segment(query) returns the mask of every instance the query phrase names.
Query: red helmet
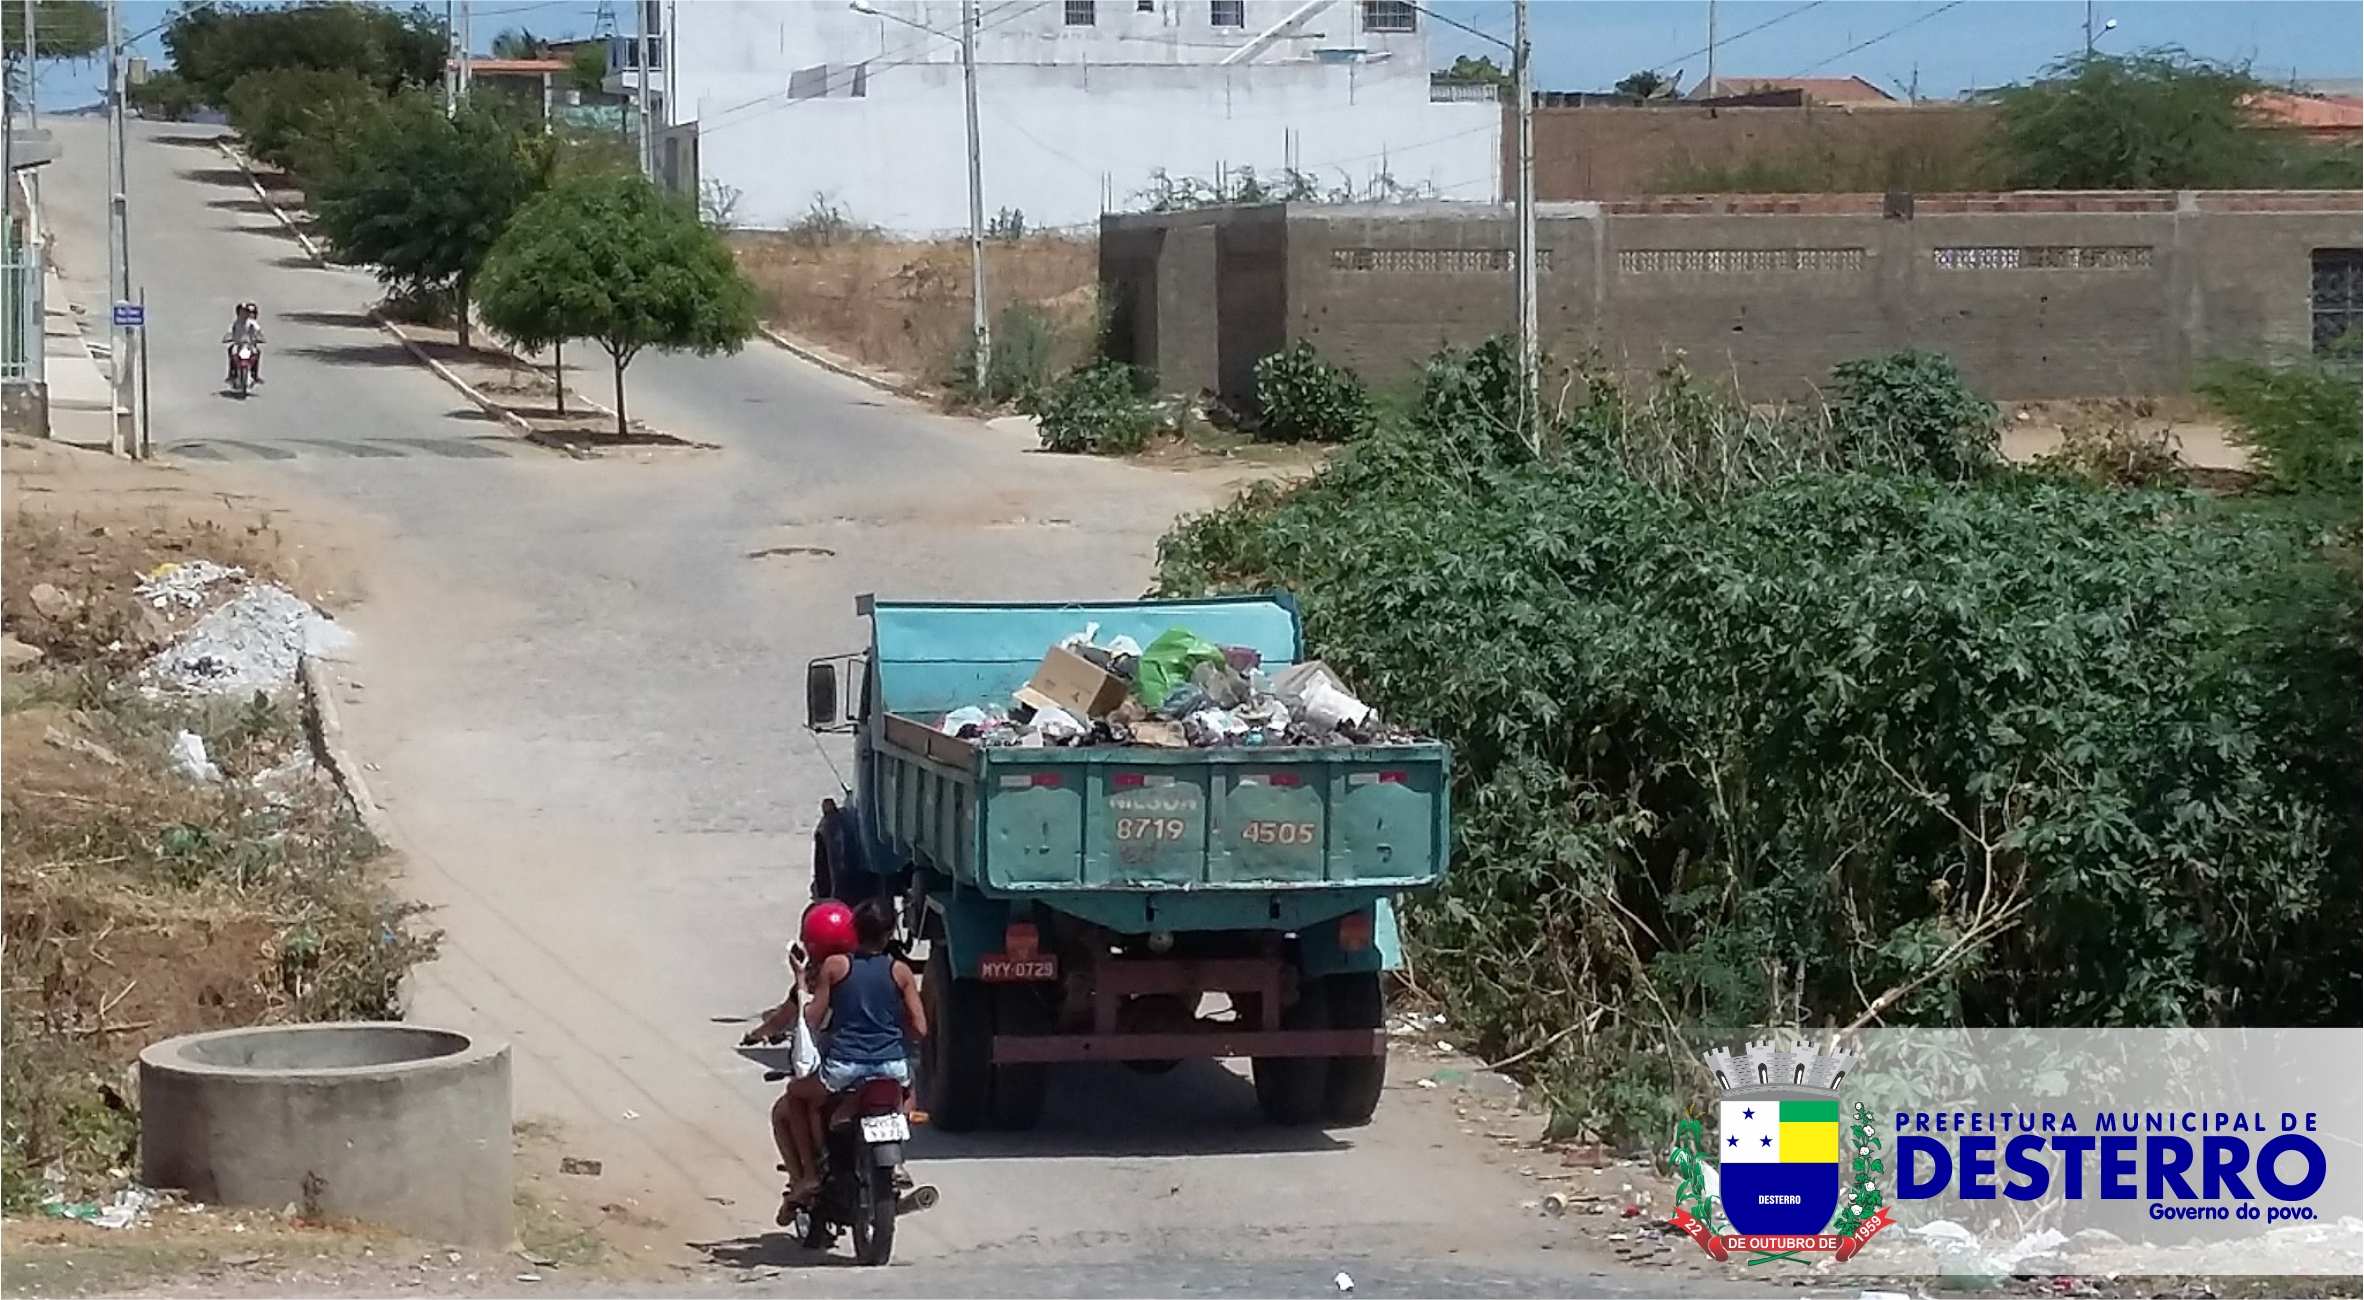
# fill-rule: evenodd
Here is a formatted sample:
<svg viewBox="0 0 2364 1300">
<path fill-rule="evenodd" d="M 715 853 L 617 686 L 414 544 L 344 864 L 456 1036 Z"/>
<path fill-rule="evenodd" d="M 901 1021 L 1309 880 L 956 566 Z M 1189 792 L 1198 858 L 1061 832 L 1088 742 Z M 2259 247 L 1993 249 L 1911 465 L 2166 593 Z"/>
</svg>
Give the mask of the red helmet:
<svg viewBox="0 0 2364 1300">
<path fill-rule="evenodd" d="M 815 959 L 853 952 L 857 946 L 855 923 L 852 910 L 840 901 L 824 900 L 811 905 L 805 912 L 802 920 L 800 936 L 805 949 Z"/>
</svg>

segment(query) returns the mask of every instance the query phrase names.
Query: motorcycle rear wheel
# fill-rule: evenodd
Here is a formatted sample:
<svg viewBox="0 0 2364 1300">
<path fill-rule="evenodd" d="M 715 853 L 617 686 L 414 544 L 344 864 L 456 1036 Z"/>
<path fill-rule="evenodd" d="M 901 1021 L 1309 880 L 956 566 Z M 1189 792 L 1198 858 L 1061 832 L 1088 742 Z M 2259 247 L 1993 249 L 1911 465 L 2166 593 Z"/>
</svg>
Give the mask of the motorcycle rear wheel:
<svg viewBox="0 0 2364 1300">
<path fill-rule="evenodd" d="M 890 1171 L 865 1163 L 857 1180 L 857 1198 L 851 1230 L 856 1261 L 863 1266 L 883 1266 L 889 1262 L 893 1247 L 898 1201 Z"/>
</svg>

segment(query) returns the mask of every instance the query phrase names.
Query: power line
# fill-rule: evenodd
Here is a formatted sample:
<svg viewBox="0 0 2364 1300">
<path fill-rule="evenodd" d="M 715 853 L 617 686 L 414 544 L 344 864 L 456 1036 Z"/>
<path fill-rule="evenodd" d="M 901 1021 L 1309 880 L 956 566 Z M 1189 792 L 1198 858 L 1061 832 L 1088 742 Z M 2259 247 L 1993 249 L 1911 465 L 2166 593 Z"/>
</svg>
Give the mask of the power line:
<svg viewBox="0 0 2364 1300">
<path fill-rule="evenodd" d="M 1813 9 L 1820 7 L 1826 0 L 1809 0 L 1809 2 L 1727 37 L 1717 38 L 1712 47 L 1719 50 L 1727 48 L 1744 38 Z M 1709 51 L 1711 47 L 1703 46 L 1697 49 L 1663 60 L 1650 66 L 1653 71 L 1675 65 Z"/>
<path fill-rule="evenodd" d="M 1810 66 L 1792 76 L 1803 76 L 1827 66 L 1832 63 L 1887 39 L 1903 31 L 1960 6 L 1965 0 L 1951 0 L 1937 8 L 1839 52 Z"/>
<path fill-rule="evenodd" d="M 841 90 L 861 79 L 867 87 L 867 80 L 892 69 L 926 61 L 914 55 L 932 39 L 958 39 L 948 34 L 926 31 L 899 48 L 898 54 L 915 57 L 901 57 L 882 62 L 866 60 L 848 66 L 844 80 L 838 81 L 824 75 L 820 88 L 811 94 L 787 99 L 785 103 L 771 103 L 791 95 L 793 87 L 765 94 L 718 111 L 711 120 L 701 125 L 701 134 L 746 121 L 756 120 L 770 113 L 787 109 L 808 98 L 827 98 L 833 90 Z M 997 17 L 981 18 L 976 31 L 981 34 L 993 26 L 1012 21 L 1048 4 L 1051 0 L 1009 0 L 996 10 Z M 763 112 L 734 117 L 745 110 L 766 105 Z"/>
</svg>

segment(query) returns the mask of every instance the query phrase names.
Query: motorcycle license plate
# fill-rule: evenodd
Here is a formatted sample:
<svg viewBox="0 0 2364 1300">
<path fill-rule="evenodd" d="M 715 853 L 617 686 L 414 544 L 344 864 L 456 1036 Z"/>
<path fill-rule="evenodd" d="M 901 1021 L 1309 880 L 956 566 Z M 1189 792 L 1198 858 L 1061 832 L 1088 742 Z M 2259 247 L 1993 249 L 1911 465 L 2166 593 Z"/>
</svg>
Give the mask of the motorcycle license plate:
<svg viewBox="0 0 2364 1300">
<path fill-rule="evenodd" d="M 866 1142 L 875 1143 L 908 1141 L 910 1136 L 909 1124 L 905 1115 L 898 1113 L 864 1116 L 860 1120 L 862 1138 Z"/>
</svg>

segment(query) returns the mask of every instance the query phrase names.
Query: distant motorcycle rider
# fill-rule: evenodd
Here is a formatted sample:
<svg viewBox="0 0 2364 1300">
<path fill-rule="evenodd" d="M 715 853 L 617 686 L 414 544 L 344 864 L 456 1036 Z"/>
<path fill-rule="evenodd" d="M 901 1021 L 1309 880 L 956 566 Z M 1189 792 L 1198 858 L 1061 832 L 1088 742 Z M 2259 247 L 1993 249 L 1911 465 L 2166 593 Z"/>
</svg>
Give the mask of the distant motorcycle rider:
<svg viewBox="0 0 2364 1300">
<path fill-rule="evenodd" d="M 253 381 L 259 385 L 262 381 L 260 370 L 260 358 L 263 350 L 264 334 L 259 322 L 259 308 L 254 302 L 243 302 L 237 305 L 234 321 L 222 340 L 228 346 L 226 355 L 229 371 L 225 376 L 225 383 L 233 382 L 236 365 L 236 347 L 240 344 L 250 344 L 254 347 Z"/>
</svg>

